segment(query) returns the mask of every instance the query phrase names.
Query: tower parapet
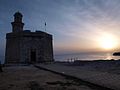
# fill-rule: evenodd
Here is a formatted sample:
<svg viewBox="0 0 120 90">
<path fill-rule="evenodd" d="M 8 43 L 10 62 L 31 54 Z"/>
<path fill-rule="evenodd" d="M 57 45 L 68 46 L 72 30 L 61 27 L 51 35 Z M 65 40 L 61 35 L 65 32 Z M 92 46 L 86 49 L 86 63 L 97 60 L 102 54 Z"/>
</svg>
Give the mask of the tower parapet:
<svg viewBox="0 0 120 90">
<path fill-rule="evenodd" d="M 23 15 L 19 12 L 16 12 L 14 15 L 14 22 L 11 22 L 12 26 L 12 32 L 19 32 L 23 31 L 24 22 L 23 24 L 22 19 Z"/>
</svg>

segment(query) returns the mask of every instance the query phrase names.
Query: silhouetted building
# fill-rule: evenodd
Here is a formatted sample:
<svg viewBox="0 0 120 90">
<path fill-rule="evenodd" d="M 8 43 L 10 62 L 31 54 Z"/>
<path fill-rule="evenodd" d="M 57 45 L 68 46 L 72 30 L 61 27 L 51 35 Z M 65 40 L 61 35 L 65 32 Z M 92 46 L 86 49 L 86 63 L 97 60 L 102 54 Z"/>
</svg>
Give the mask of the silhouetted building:
<svg viewBox="0 0 120 90">
<path fill-rule="evenodd" d="M 24 22 L 23 24 L 22 19 L 23 15 L 19 12 L 16 12 L 14 15 L 14 22 L 10 23 L 12 24 L 12 32 L 6 34 L 6 50 L 5 57 L 6 63 L 36 63 L 45 62 L 49 62 L 53 61 L 53 50 L 52 39 L 52 35 L 49 34 L 45 32 L 41 31 L 32 32 L 29 30 L 23 30 Z"/>
</svg>

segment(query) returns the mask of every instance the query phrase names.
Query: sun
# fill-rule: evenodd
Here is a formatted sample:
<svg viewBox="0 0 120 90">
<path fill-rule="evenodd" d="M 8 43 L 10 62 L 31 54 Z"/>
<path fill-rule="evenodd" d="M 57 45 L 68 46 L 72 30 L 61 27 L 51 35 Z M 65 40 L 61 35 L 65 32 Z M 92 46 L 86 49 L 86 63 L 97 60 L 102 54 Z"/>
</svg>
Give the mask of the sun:
<svg viewBox="0 0 120 90">
<path fill-rule="evenodd" d="M 118 43 L 117 38 L 112 35 L 107 34 L 105 35 L 104 35 L 100 38 L 99 43 L 101 47 L 102 48 L 106 50 L 111 50 L 117 47 Z"/>
<path fill-rule="evenodd" d="M 101 43 L 101 47 L 105 49 L 114 49 L 112 48 L 116 47 L 116 45 L 113 39 L 109 38 L 104 38 Z"/>
</svg>

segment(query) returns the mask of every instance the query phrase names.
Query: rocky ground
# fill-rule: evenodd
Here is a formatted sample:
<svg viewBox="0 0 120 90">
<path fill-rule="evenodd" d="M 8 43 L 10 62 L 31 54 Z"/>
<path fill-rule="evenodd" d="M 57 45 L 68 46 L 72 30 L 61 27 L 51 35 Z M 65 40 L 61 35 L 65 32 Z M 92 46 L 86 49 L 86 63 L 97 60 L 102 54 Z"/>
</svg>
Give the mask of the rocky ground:
<svg viewBox="0 0 120 90">
<path fill-rule="evenodd" d="M 37 66 L 42 68 L 46 68 L 47 70 L 52 71 L 59 73 L 64 73 L 66 75 L 76 77 L 81 80 L 86 81 L 90 83 L 96 84 L 94 86 L 98 85 L 102 87 L 106 87 L 105 88 L 104 90 L 110 90 L 110 89 L 115 90 L 120 90 L 120 72 L 119 74 L 120 69 L 119 67 L 120 63 L 115 61 L 96 61 L 94 62 L 81 62 L 77 64 L 71 63 L 62 63 L 58 62 L 60 63 L 46 64 L 47 65 L 42 64 L 38 64 Z M 104 88 L 100 89 L 99 90 L 103 90 L 103 89 Z M 97 87 L 97 90 L 99 89 Z"/>
<path fill-rule="evenodd" d="M 86 70 L 92 71 L 107 72 L 113 74 L 119 74 L 120 76 L 120 60 L 99 60 L 101 61 L 97 60 L 95 61 L 80 61 L 72 63 L 64 63 L 62 64 L 68 66 L 72 66 L 72 67 Z"/>
<path fill-rule="evenodd" d="M 86 83 L 79 82 L 69 79 L 66 78 L 62 76 L 52 73 L 48 71 L 41 70 L 31 65 L 32 66 L 14 66 L 4 67 L 3 70 L 5 72 L 0 73 L 0 90 L 97 90 L 97 89 L 90 87 L 86 85 L 84 84 Z"/>
</svg>

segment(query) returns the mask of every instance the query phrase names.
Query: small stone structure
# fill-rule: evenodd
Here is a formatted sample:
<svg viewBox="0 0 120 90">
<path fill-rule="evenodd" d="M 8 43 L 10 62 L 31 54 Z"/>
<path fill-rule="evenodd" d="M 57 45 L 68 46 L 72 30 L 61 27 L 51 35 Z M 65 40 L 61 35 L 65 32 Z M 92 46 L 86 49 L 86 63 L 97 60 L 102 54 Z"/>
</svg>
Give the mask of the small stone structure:
<svg viewBox="0 0 120 90">
<path fill-rule="evenodd" d="M 16 12 L 14 15 L 14 22 L 10 23 L 12 24 L 12 32 L 6 34 L 6 48 L 5 59 L 6 63 L 35 63 L 48 62 L 52 62 L 54 60 L 53 57 L 53 50 L 52 39 L 52 35 L 49 34 L 45 32 L 41 31 L 32 32 L 29 30 L 23 30 L 24 22 L 23 24 L 22 19 L 23 15 L 19 12 Z"/>
</svg>

